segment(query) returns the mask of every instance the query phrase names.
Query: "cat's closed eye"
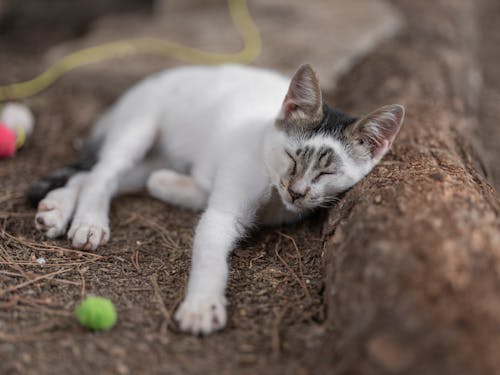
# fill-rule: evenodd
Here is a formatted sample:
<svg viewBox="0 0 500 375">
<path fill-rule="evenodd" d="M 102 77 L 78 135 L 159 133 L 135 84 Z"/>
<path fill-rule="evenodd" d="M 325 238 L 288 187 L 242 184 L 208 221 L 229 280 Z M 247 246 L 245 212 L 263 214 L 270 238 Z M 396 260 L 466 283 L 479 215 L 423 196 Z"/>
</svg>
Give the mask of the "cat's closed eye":
<svg viewBox="0 0 500 375">
<path fill-rule="evenodd" d="M 333 172 L 321 172 L 311 181 L 314 183 L 319 181 L 322 177 L 326 176 L 330 176 L 336 174 Z"/>
</svg>

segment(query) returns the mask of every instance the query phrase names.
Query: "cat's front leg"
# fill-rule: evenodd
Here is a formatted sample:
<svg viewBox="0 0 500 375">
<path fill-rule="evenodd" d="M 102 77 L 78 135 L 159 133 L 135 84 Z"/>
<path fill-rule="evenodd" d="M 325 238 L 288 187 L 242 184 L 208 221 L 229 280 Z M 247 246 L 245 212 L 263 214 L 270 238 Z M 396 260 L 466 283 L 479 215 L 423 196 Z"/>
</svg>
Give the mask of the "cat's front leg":
<svg viewBox="0 0 500 375">
<path fill-rule="evenodd" d="M 208 334 L 225 327 L 227 318 L 225 291 L 228 274 L 227 257 L 238 239 L 243 235 L 248 219 L 245 215 L 239 215 L 209 208 L 203 215 L 197 227 L 193 247 L 193 254 L 191 271 L 186 296 L 176 313 L 175 318 L 182 330 L 196 334 Z"/>
</svg>

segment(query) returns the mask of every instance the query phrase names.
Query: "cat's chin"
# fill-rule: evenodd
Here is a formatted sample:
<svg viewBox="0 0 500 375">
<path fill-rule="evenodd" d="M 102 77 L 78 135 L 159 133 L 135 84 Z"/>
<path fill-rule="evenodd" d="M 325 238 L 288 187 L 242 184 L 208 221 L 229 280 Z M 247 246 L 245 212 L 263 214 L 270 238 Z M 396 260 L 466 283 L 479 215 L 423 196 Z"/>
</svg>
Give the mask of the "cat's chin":
<svg viewBox="0 0 500 375">
<path fill-rule="evenodd" d="M 294 213 L 298 213 L 297 214 L 304 212 L 306 209 L 305 207 L 301 207 L 296 205 L 289 202 L 284 199 L 282 199 L 282 201 L 286 209 Z"/>
<path fill-rule="evenodd" d="M 278 192 L 281 202 L 288 211 L 298 214 L 303 212 L 304 210 L 305 212 L 305 207 L 301 207 L 291 202 L 285 197 L 283 195 L 282 191 L 278 188 L 276 188 Z"/>
</svg>

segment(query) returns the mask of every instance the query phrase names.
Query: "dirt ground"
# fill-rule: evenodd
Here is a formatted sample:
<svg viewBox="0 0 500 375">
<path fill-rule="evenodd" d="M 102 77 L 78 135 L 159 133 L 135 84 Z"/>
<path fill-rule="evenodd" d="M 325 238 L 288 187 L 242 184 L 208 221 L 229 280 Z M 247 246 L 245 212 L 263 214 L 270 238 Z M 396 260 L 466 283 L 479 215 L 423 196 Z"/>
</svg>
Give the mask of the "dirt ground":
<svg viewBox="0 0 500 375">
<path fill-rule="evenodd" d="M 90 119 L 103 109 L 102 99 L 86 93 L 55 89 L 33 102 L 38 122 L 33 141 L 13 159 L 2 161 L 0 172 L 0 357 L 0 372 L 4 374 L 95 373 L 233 373 L 237 368 L 249 373 L 261 373 L 279 369 L 298 369 L 309 350 L 313 350 L 323 332 L 321 325 L 324 314 L 321 298 L 323 288 L 321 218 L 314 218 L 298 226 L 259 231 L 247 242 L 238 247 L 231 259 L 232 272 L 228 292 L 230 303 L 228 328 L 223 332 L 203 339 L 178 333 L 170 321 L 170 316 L 182 296 L 189 266 L 193 229 L 199 215 L 157 202 L 146 195 L 120 197 L 113 202 L 111 213 L 112 240 L 97 253 L 80 252 L 70 249 L 66 240 L 47 241 L 33 227 L 34 210 L 27 204 L 24 194 L 32 180 L 55 168 L 74 155 L 72 144 L 76 137 L 85 132 Z M 119 317 L 118 325 L 107 333 L 92 333 L 78 326 L 72 314 L 75 305 L 86 293 L 110 297 L 116 305 Z M 40 256 L 47 260 L 42 268 L 35 261 Z"/>
<path fill-rule="evenodd" d="M 14 159 L 0 161 L 0 374 L 126 374 L 147 373 L 180 374 L 284 373 L 309 374 L 323 365 L 317 361 L 326 337 L 336 337 L 336 331 L 327 331 L 324 324 L 326 313 L 323 295 L 325 289 L 324 250 L 327 234 L 321 231 L 327 213 L 321 212 L 299 225 L 261 230 L 237 248 L 232 257 L 228 296 L 230 302 L 228 327 L 223 332 L 203 338 L 178 333 L 170 318 L 182 296 L 188 272 L 193 229 L 199 215 L 157 202 L 145 194 L 120 197 L 113 202 L 111 210 L 111 241 L 96 253 L 79 252 L 71 249 L 65 239 L 47 241 L 33 228 L 34 211 L 25 200 L 24 193 L 33 180 L 60 166 L 75 155 L 74 143 L 86 134 L 89 125 L 115 98 L 115 94 L 104 91 L 97 95 L 92 91 L 63 81 L 42 95 L 29 100 L 37 119 L 36 131 L 31 141 Z M 35 74 L 44 47 L 81 34 L 79 29 L 60 34 L 51 29 L 43 39 L 41 29 L 32 35 L 21 35 L 19 41 L 0 35 L 0 82 L 13 82 Z M 117 326 L 108 332 L 94 333 L 81 328 L 73 317 L 73 308 L 87 293 L 110 297 L 117 307 L 119 319 Z M 42 268 L 35 260 L 41 256 L 47 260 Z M 332 363 L 332 357 L 324 357 L 324 364 Z M 358 103 L 347 103 L 346 107 L 356 107 Z"/>
<path fill-rule="evenodd" d="M 72 250 L 65 239 L 47 241 L 33 226 L 34 209 L 29 206 L 24 196 L 30 182 L 74 158 L 74 141 L 85 135 L 91 122 L 116 98 L 65 84 L 64 78 L 60 84 L 28 102 L 34 110 L 37 121 L 35 133 L 27 146 L 12 159 L 0 162 L 0 374 L 60 374 L 217 373 L 244 373 L 305 372 L 305 357 L 318 346 L 325 332 L 321 324 L 325 314 L 322 303 L 323 281 L 322 275 L 323 243 L 321 231 L 322 214 L 294 227 L 261 230 L 238 247 L 231 259 L 231 275 L 228 292 L 230 302 L 228 327 L 222 333 L 202 338 L 179 333 L 171 322 L 171 315 L 182 297 L 189 267 L 193 229 L 199 215 L 154 201 L 145 194 L 121 197 L 113 202 L 111 210 L 111 241 L 96 253 L 86 253 Z M 42 30 L 35 27 L 33 33 L 4 35 L 0 39 L 0 81 L 4 83 L 20 80 L 37 73 L 39 60 L 46 47 L 72 36 L 71 31 Z M 110 297 L 118 309 L 118 325 L 109 332 L 93 334 L 79 326 L 73 316 L 73 308 L 87 293 Z M 35 260 L 41 256 L 47 260 L 42 268 Z"/>
</svg>

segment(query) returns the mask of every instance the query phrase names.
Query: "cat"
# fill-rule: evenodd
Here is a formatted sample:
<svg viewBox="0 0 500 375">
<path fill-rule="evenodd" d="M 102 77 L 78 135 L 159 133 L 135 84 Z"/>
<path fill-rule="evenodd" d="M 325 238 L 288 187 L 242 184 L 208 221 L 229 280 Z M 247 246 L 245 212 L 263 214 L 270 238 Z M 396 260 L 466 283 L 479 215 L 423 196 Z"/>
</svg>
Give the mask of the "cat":
<svg viewBox="0 0 500 375">
<path fill-rule="evenodd" d="M 34 225 L 50 239 L 63 235 L 71 221 L 67 235 L 75 249 L 93 250 L 109 241 L 108 212 L 111 198 L 116 194 L 146 188 L 153 197 L 171 204 L 203 212 L 195 231 L 190 274 L 186 294 L 174 317 L 182 330 L 195 334 L 209 334 L 224 327 L 227 319 L 225 291 L 228 274 L 227 256 L 253 225 L 277 225 L 296 221 L 319 207 L 326 205 L 340 193 L 350 188 L 370 172 L 390 148 L 403 122 L 404 106 L 388 105 L 358 119 L 331 107 L 324 101 L 317 75 L 309 65 L 301 65 L 291 80 L 273 71 L 235 65 L 225 65 L 215 67 L 181 67 L 163 72 L 146 79 L 131 89 L 106 113 L 97 122 L 77 161 L 40 180 L 32 186 L 29 196 L 33 203 L 39 203 Z"/>
</svg>

